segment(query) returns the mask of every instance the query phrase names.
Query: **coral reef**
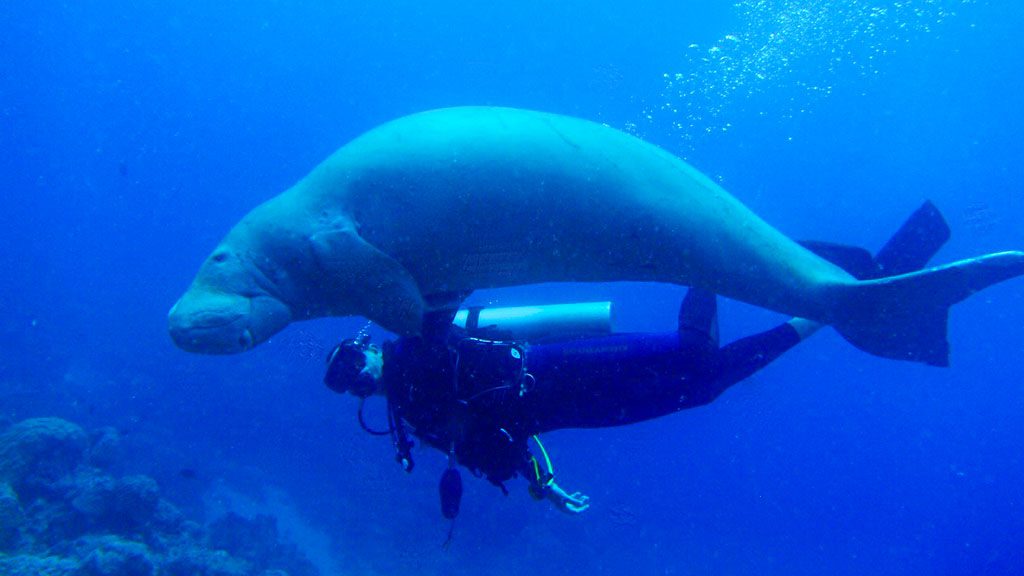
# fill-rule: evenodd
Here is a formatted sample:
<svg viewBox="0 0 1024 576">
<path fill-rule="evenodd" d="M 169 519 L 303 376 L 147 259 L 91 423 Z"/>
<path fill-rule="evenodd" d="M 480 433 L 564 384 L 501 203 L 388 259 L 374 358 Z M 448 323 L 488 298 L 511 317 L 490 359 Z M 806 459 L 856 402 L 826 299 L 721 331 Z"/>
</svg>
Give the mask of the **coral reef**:
<svg viewBox="0 0 1024 576">
<path fill-rule="evenodd" d="M 274 517 L 260 516 L 249 519 L 230 513 L 206 526 L 187 519 L 173 504 L 161 498 L 159 486 L 151 477 L 140 475 L 119 476 L 114 472 L 120 456 L 119 437 L 114 429 L 102 429 L 90 434 L 77 425 L 57 418 L 36 418 L 10 425 L 0 436 L 0 575 L 20 576 L 317 576 L 318 570 L 292 545 L 282 541 Z"/>
</svg>

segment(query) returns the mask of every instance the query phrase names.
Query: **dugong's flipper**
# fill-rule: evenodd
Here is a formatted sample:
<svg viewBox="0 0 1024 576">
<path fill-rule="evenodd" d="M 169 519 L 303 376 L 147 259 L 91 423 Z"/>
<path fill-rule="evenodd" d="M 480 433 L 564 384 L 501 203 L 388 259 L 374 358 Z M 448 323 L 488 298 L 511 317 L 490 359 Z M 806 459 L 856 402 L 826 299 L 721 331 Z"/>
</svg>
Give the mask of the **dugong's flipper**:
<svg viewBox="0 0 1024 576">
<path fill-rule="evenodd" d="M 422 319 L 426 306 L 415 280 L 403 266 L 395 260 L 364 241 L 355 231 L 348 227 L 317 233 L 310 238 L 314 255 L 321 270 L 325 272 L 324 281 L 331 284 L 325 288 L 339 295 L 357 296 L 361 302 L 346 302 L 346 307 L 354 306 L 369 319 L 402 335 L 414 335 L 420 332 Z"/>
<path fill-rule="evenodd" d="M 989 286 L 1024 274 L 1024 252 L 1010 251 L 965 260 L 908 274 L 861 282 L 839 288 L 843 316 L 832 322 L 840 334 L 855 346 L 873 354 L 894 359 L 918 361 L 937 366 L 948 366 L 949 347 L 946 337 L 948 312 L 950 306 Z"/>
</svg>

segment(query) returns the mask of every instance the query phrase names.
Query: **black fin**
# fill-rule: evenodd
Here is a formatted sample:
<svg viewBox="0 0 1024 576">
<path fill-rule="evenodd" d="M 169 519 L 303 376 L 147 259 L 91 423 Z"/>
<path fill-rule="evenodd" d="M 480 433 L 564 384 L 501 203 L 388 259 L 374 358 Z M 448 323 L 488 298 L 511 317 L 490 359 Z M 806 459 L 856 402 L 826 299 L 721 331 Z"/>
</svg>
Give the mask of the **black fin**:
<svg viewBox="0 0 1024 576">
<path fill-rule="evenodd" d="M 908 273 L 922 269 L 934 255 L 950 238 L 950 230 L 944 218 L 935 205 L 928 200 L 914 212 L 876 255 L 874 259 L 877 264 L 882 276 L 890 276 Z"/>
<path fill-rule="evenodd" d="M 935 205 L 927 201 L 910 216 L 877 254 L 873 257 L 863 248 L 822 241 L 800 241 L 802 246 L 843 269 L 859 280 L 875 279 L 908 273 L 922 269 L 935 254 L 950 239 L 950 230 L 944 218 Z"/>
<path fill-rule="evenodd" d="M 870 252 L 863 248 L 835 243 L 819 241 L 800 241 L 799 244 L 822 258 L 838 266 L 854 277 L 860 280 L 881 277 L 880 270 Z"/>
</svg>

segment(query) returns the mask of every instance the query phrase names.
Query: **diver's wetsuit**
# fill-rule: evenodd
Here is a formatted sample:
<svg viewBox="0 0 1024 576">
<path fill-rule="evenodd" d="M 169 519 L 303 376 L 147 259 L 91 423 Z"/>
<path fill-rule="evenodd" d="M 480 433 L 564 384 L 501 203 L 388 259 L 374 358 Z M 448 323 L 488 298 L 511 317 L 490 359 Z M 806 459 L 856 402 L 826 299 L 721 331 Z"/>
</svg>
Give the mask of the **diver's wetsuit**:
<svg viewBox="0 0 1024 576">
<path fill-rule="evenodd" d="M 621 334 L 523 346 L 468 337 L 448 322 L 431 337 L 402 338 L 385 346 L 383 378 L 395 419 L 408 424 L 411 432 L 423 441 L 447 453 L 454 452 L 457 462 L 503 488 L 501 483 L 519 473 L 535 482 L 533 461 L 526 442 L 532 435 L 563 428 L 596 428 L 629 424 L 709 403 L 730 387 L 774 360 L 801 340 L 789 323 L 719 348 L 717 344 L 714 295 L 691 289 L 681 309 L 678 332 Z"/>
<path fill-rule="evenodd" d="M 795 329 L 787 323 L 773 329 L 738 340 L 720 349 L 703 334 L 689 330 L 660 334 L 621 334 L 595 339 L 531 347 L 529 351 L 529 371 L 537 380 L 536 388 L 523 396 L 521 414 L 527 428 L 535 433 L 562 428 L 593 428 L 629 424 L 708 404 L 732 385 L 748 377 L 797 344 L 800 339 Z"/>
</svg>

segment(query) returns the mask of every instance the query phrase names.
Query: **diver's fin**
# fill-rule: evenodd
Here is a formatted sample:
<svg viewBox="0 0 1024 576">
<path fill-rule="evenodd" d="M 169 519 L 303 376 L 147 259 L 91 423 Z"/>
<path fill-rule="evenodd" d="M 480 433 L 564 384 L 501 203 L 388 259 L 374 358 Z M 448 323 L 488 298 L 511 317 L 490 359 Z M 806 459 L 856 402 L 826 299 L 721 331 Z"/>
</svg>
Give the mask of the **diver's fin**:
<svg viewBox="0 0 1024 576">
<path fill-rule="evenodd" d="M 819 256 L 840 267 L 859 280 L 876 279 L 921 270 L 950 237 L 950 229 L 938 209 L 929 201 L 927 201 L 910 216 L 873 258 L 868 251 L 859 247 L 820 241 L 800 241 L 801 245 Z"/>
<path fill-rule="evenodd" d="M 692 330 L 706 335 L 717 349 L 719 342 L 719 333 L 716 295 L 710 292 L 699 288 L 690 288 L 683 300 L 678 315 L 678 331 Z"/>
<path fill-rule="evenodd" d="M 862 350 L 882 357 L 923 362 L 935 366 L 947 366 L 949 349 L 946 337 L 948 310 L 950 306 L 989 286 L 1024 274 L 1024 252 L 1012 251 L 991 254 L 903 275 L 861 282 L 837 288 L 841 314 L 833 323 L 842 336 Z"/>
<path fill-rule="evenodd" d="M 874 259 L 880 271 L 880 277 L 903 274 L 922 269 L 934 255 L 950 238 L 950 230 L 945 220 L 935 205 L 928 200 L 914 212 L 876 255 Z"/>
<path fill-rule="evenodd" d="M 877 278 L 882 275 L 878 266 L 870 253 L 865 249 L 859 247 L 821 241 L 800 241 L 799 244 L 822 258 L 838 266 L 851 275 L 860 280 L 865 279 Z"/>
</svg>

